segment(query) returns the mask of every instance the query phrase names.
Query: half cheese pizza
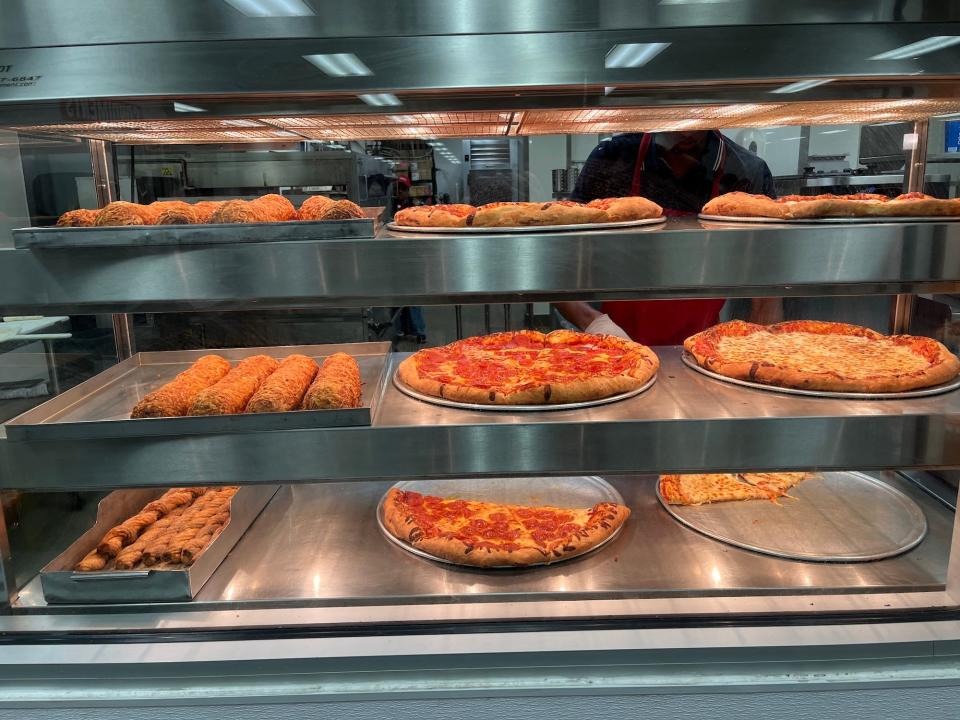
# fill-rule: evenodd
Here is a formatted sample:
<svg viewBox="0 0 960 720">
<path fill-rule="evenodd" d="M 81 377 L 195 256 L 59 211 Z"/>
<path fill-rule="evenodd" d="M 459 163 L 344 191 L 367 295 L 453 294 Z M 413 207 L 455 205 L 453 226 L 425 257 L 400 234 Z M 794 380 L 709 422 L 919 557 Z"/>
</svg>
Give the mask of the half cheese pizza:
<svg viewBox="0 0 960 720">
<path fill-rule="evenodd" d="M 661 496 L 668 504 L 679 505 L 698 505 L 717 502 L 764 499 L 775 501 L 781 497 L 787 496 L 789 489 L 814 475 L 804 472 L 787 472 L 783 473 L 726 473 L 663 475 L 659 477 L 659 491 Z"/>
<path fill-rule="evenodd" d="M 383 503 L 383 521 L 386 528 L 394 537 L 433 556 L 460 564 L 485 567 L 545 564 L 574 557 L 595 548 L 609 538 L 623 525 L 630 513 L 628 507 L 610 502 L 599 503 L 591 508 L 574 509 L 543 506 L 522 506 L 437 497 L 391 488 Z"/>
<path fill-rule="evenodd" d="M 423 349 L 402 361 L 398 368 L 398 378 L 407 386 L 420 393 L 463 403 L 497 405 L 556 404 L 603 399 L 641 387 L 656 374 L 659 364 L 657 356 L 646 346 L 616 337 L 560 330 L 545 334 L 530 329 L 469 338 L 440 347 Z"/>
<path fill-rule="evenodd" d="M 948 382 L 960 374 L 960 360 L 942 344 L 931 338 L 907 335 L 887 336 L 868 328 L 843 323 L 814 321 L 792 321 L 766 326 L 736 320 L 719 324 L 686 339 L 684 346 L 700 367 L 728 377 L 781 387 L 842 392 L 887 393 L 903 392 Z"/>
<path fill-rule="evenodd" d="M 842 217 L 951 217 L 960 216 L 960 199 L 940 199 L 918 192 L 903 194 L 893 199 L 880 194 L 864 193 L 844 195 L 824 194 L 812 196 L 798 195 L 789 195 L 774 199 L 765 195 L 731 192 L 712 199 L 703 207 L 701 214 L 730 217 L 759 217 L 788 220 Z"/>
</svg>

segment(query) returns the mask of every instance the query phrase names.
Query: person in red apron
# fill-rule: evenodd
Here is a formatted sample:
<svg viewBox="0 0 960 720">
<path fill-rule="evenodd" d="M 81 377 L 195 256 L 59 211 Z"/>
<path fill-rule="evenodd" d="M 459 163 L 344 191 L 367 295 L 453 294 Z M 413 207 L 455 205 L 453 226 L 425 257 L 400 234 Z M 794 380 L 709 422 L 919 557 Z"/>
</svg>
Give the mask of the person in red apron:
<svg viewBox="0 0 960 720">
<path fill-rule="evenodd" d="M 572 199 L 585 202 L 596 198 L 641 195 L 661 204 L 667 216 L 694 216 L 709 199 L 734 190 L 775 195 L 772 176 L 764 161 L 716 131 L 697 131 L 682 133 L 650 133 L 622 135 L 600 144 L 591 154 L 579 176 Z M 682 343 L 685 338 L 717 323 L 725 298 L 604 302 L 599 310 L 583 302 L 556 303 L 557 310 L 569 321 L 588 332 L 611 334 L 627 337 L 648 345 L 670 345 Z M 753 300 L 751 319 L 757 321 L 777 320 L 779 300 Z"/>
</svg>

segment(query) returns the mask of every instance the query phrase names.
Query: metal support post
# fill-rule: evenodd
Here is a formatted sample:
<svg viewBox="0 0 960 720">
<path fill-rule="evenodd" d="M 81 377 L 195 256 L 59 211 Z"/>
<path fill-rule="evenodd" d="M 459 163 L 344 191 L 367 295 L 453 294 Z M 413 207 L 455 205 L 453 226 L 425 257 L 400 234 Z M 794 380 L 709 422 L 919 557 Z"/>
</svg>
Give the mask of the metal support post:
<svg viewBox="0 0 960 720">
<path fill-rule="evenodd" d="M 924 191 L 929 125 L 929 120 L 915 120 L 913 130 L 915 141 L 907 151 L 905 164 L 904 193 Z M 893 298 L 890 315 L 890 334 L 903 334 L 909 331 L 914 305 L 914 296 L 910 294 L 898 294 Z"/>
<path fill-rule="evenodd" d="M 116 163 L 112 143 L 100 140 L 87 140 L 90 155 L 93 178 L 98 207 L 103 207 L 119 198 L 119 190 Z M 132 318 L 129 314 L 113 314 L 112 319 L 115 344 L 118 362 L 131 357 L 135 351 L 135 347 Z"/>
</svg>

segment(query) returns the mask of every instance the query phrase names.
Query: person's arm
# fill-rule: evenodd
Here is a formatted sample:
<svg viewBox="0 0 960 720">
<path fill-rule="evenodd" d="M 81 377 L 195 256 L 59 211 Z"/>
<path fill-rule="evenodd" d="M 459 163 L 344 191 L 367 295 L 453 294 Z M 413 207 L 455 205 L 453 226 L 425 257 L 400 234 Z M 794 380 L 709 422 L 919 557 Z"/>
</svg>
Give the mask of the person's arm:
<svg viewBox="0 0 960 720">
<path fill-rule="evenodd" d="M 585 302 L 579 301 L 554 302 L 554 306 L 563 318 L 585 332 L 594 334 L 611 335 L 626 339 L 630 339 L 628 334 L 606 315 Z"/>
<path fill-rule="evenodd" d="M 777 297 L 751 298 L 751 310 L 748 320 L 753 323 L 767 325 L 782 322 L 784 318 L 782 298 Z"/>
</svg>

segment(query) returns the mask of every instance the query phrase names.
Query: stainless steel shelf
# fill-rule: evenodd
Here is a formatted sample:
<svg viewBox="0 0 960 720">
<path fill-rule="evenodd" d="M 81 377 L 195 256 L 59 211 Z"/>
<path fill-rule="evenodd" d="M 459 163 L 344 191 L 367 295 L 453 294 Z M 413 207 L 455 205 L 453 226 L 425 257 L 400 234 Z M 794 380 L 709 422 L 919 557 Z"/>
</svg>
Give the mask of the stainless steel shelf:
<svg viewBox="0 0 960 720">
<path fill-rule="evenodd" d="M 649 391 L 623 402 L 575 411 L 549 411 L 513 414 L 455 410 L 416 401 L 387 384 L 372 427 L 283 430 L 259 434 L 239 433 L 161 438 L 119 438 L 49 442 L 0 441 L 0 488 L 67 489 L 129 487 L 182 484 L 289 483 L 402 478 L 766 470 L 915 468 L 960 465 L 960 444 L 952 439 L 960 435 L 960 391 L 919 399 L 864 401 L 800 397 L 733 386 L 700 375 L 682 364 L 678 348 L 655 348 L 663 363 L 658 381 Z"/>
<path fill-rule="evenodd" d="M 672 519 L 656 500 L 654 477 L 611 479 L 633 512 L 623 531 L 612 543 L 595 553 L 551 566 L 495 571 L 445 565 L 413 556 L 385 540 L 376 524 L 376 507 L 391 482 L 310 485 L 283 487 L 191 603 L 163 604 L 166 609 L 215 610 L 221 607 L 333 606 L 345 603 L 382 606 L 460 602 L 522 601 L 707 596 L 901 592 L 943 589 L 954 513 L 906 480 L 886 472 L 882 479 L 912 497 L 921 507 L 931 529 L 926 539 L 916 548 L 901 556 L 870 563 L 816 563 L 787 561 L 727 546 L 689 529 Z M 22 590 L 14 606 L 18 612 L 116 613 L 117 605 L 48 607 L 36 579 Z M 122 609 L 156 610 L 156 604 L 132 603 Z"/>
<path fill-rule="evenodd" d="M 797 226 L 778 225 L 720 226 L 691 219 L 674 219 L 662 226 L 629 230 L 482 236 L 415 236 L 389 232 L 375 239 L 223 244 L 179 249 L 169 247 L 77 248 L 66 250 L 0 250 L 0 304 L 6 311 L 81 312 L 177 311 L 203 308 L 236 309 L 260 307 L 392 305 L 550 300 L 670 297 L 745 297 L 765 295 L 835 295 L 957 291 L 960 287 L 960 223 Z"/>
</svg>

